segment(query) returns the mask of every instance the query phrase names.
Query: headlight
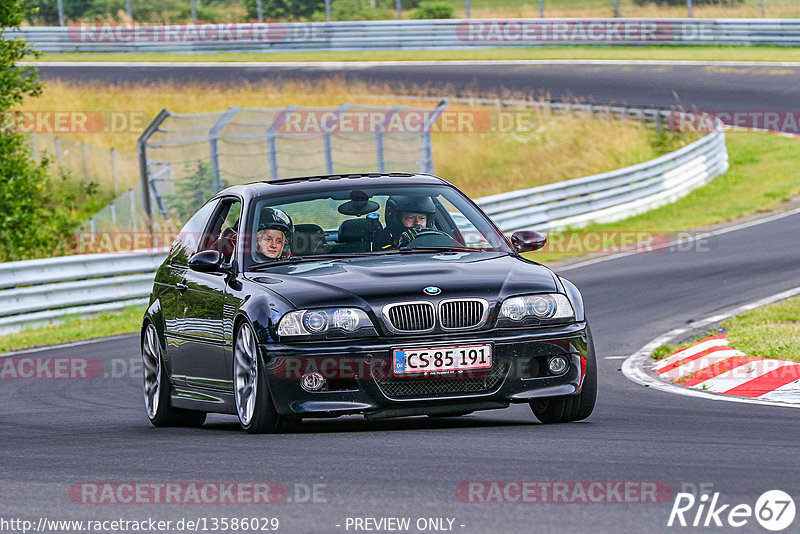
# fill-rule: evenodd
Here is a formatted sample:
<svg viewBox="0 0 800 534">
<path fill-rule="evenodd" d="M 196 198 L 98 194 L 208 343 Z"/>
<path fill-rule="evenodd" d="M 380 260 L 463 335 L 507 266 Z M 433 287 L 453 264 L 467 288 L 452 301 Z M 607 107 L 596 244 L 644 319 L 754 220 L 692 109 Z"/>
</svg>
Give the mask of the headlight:
<svg viewBox="0 0 800 534">
<path fill-rule="evenodd" d="M 340 308 L 338 309 L 327 309 L 301 310 L 289 312 L 280 320 L 277 332 L 279 336 L 308 336 L 332 333 L 338 333 L 342 335 L 350 334 L 364 328 L 375 329 L 366 313 L 359 309 L 353 308 Z"/>
<path fill-rule="evenodd" d="M 528 295 L 508 298 L 502 303 L 498 319 L 507 319 L 514 322 L 519 322 L 530 318 L 545 321 L 564 319 L 570 319 L 574 318 L 574 312 L 568 298 L 562 294 L 544 294 L 540 295 Z"/>
</svg>

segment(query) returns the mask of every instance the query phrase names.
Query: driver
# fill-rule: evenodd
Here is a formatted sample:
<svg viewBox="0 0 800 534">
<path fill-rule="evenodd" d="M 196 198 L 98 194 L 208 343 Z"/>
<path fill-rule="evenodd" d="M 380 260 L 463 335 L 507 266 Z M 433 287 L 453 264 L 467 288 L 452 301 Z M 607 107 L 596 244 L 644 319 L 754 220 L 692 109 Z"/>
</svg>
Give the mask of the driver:
<svg viewBox="0 0 800 534">
<path fill-rule="evenodd" d="M 407 244 L 427 229 L 433 229 L 436 208 L 432 199 L 428 196 L 393 195 L 386 201 L 385 220 L 385 228 L 381 231 L 376 240 L 378 247 L 382 249 L 390 249 Z"/>
<path fill-rule="evenodd" d="M 284 259 L 290 257 L 289 246 L 293 231 L 293 224 L 290 217 L 286 213 L 281 210 L 272 208 L 266 208 L 262 210 L 257 233 L 257 247 L 254 257 L 258 262 L 263 262 Z"/>
</svg>

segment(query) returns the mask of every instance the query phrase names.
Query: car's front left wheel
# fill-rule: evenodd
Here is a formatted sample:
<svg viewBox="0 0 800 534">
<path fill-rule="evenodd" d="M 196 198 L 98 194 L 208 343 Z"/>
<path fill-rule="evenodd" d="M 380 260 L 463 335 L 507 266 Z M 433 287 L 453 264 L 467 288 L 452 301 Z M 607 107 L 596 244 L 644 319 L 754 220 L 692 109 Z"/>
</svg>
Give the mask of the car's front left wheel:
<svg viewBox="0 0 800 534">
<path fill-rule="evenodd" d="M 201 427 L 206 419 L 206 412 L 176 408 L 171 406 L 170 399 L 171 385 L 167 374 L 164 370 L 163 355 L 156 328 L 152 323 L 148 323 L 142 336 L 143 380 L 143 389 L 146 412 L 151 423 L 157 427 Z"/>
<path fill-rule="evenodd" d="M 258 349 L 253 329 L 247 322 L 243 322 L 237 332 L 235 340 L 233 353 L 234 383 L 234 393 L 236 409 L 240 424 L 246 432 L 254 434 L 279 432 L 285 429 L 287 421 L 278 414 L 271 398 L 266 377 L 261 360 L 258 356 Z"/>
</svg>

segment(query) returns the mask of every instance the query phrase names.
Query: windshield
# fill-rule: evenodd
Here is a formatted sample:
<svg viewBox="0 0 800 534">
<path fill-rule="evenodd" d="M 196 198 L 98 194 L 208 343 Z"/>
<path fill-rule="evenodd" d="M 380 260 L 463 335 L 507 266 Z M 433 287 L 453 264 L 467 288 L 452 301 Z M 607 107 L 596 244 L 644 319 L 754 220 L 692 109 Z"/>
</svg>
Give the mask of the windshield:
<svg viewBox="0 0 800 534">
<path fill-rule="evenodd" d="M 476 252 L 489 251 L 510 253 L 511 249 L 503 235 L 458 191 L 448 186 L 392 187 L 376 185 L 354 189 L 334 189 L 277 197 L 263 197 L 253 202 L 249 219 L 251 240 L 245 252 L 245 267 L 267 266 L 278 261 L 295 261 L 380 254 L 432 251 L 461 251 Z"/>
</svg>

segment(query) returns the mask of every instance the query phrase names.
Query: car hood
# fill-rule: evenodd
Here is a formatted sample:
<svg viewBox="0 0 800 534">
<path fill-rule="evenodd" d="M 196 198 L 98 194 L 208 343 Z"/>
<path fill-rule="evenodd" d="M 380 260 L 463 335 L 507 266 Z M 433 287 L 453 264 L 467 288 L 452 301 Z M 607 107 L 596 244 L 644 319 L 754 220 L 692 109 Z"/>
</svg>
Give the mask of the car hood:
<svg viewBox="0 0 800 534">
<path fill-rule="evenodd" d="M 329 306 L 353 306 L 373 309 L 391 302 L 422 300 L 434 300 L 463 297 L 481 297 L 491 303 L 515 294 L 560 291 L 555 276 L 547 267 L 507 254 L 486 252 L 474 253 L 449 253 L 424 253 L 367 256 L 276 265 L 275 267 L 247 273 L 247 277 L 282 296 L 298 309 Z M 423 290 L 430 286 L 439 287 L 442 292 L 434 296 L 426 295 Z"/>
</svg>

